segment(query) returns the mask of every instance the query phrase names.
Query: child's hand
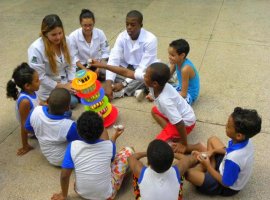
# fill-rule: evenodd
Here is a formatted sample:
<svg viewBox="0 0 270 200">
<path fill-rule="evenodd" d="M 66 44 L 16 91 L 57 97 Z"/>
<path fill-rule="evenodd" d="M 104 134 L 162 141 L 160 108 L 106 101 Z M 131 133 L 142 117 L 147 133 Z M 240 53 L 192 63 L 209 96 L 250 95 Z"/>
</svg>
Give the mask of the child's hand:
<svg viewBox="0 0 270 200">
<path fill-rule="evenodd" d="M 120 125 L 118 125 L 115 129 L 115 133 L 113 134 L 117 137 L 119 137 L 124 131 L 124 126 Z"/>
<path fill-rule="evenodd" d="M 113 135 L 111 140 L 115 142 L 118 137 L 124 132 L 124 126 L 122 125 L 114 125 L 115 131 L 114 135 Z"/>
<path fill-rule="evenodd" d="M 66 200 L 67 198 L 63 196 L 62 191 L 61 193 L 57 193 L 53 194 L 53 197 L 52 195 L 51 200 Z"/>
<path fill-rule="evenodd" d="M 71 83 L 67 82 L 69 83 L 63 84 L 63 88 L 67 89 L 67 90 L 73 94 L 76 94 L 76 90 L 73 88 L 72 87 Z"/>
<path fill-rule="evenodd" d="M 180 143 L 172 143 L 172 145 L 171 146 L 175 154 L 176 153 L 180 153 L 184 154 L 186 151 L 187 146 L 186 148 L 186 146 Z"/>
<path fill-rule="evenodd" d="M 25 155 L 27 153 L 33 149 L 35 149 L 30 145 L 28 143 L 28 145 L 19 149 L 18 148 L 17 155 L 20 156 Z"/>
<path fill-rule="evenodd" d="M 197 156 L 199 156 L 201 152 L 195 150 L 191 152 L 191 155 L 195 158 L 197 159 Z"/>
<path fill-rule="evenodd" d="M 197 160 L 206 168 L 211 165 L 210 162 L 209 156 L 205 153 L 199 153 L 201 154 L 197 155 Z"/>
<path fill-rule="evenodd" d="M 145 98 L 149 101 L 151 102 L 155 101 L 154 100 L 153 96 L 149 93 L 148 93 Z"/>
<path fill-rule="evenodd" d="M 92 59 L 92 61 L 88 63 L 92 66 L 98 68 L 104 68 L 106 64 L 106 63 L 101 62 L 98 60 Z"/>
</svg>

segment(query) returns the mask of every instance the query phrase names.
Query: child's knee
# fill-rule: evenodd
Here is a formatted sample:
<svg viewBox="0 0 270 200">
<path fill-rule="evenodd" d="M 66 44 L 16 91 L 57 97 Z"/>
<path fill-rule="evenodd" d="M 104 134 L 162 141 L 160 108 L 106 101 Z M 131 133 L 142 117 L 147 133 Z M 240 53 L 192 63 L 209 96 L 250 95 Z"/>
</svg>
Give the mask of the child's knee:
<svg viewBox="0 0 270 200">
<path fill-rule="evenodd" d="M 196 148 L 193 150 L 196 150 L 200 152 L 202 152 L 207 151 L 207 147 L 202 143 L 200 142 L 196 144 Z"/>
<path fill-rule="evenodd" d="M 216 141 L 220 141 L 220 139 L 216 136 L 211 136 L 208 140 L 207 142 L 209 146 L 209 144 L 212 144 L 216 142 Z"/>
</svg>

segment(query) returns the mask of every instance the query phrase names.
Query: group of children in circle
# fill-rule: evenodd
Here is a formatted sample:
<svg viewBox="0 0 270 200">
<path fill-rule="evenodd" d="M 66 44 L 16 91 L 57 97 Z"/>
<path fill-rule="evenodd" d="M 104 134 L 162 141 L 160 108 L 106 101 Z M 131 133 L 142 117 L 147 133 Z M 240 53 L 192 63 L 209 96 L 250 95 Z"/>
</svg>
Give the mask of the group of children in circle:
<svg viewBox="0 0 270 200">
<path fill-rule="evenodd" d="M 226 133 L 230 140 L 227 148 L 215 135 L 209 139 L 206 146 L 199 144 L 187 144 L 187 136 L 195 126 L 196 118 L 191 105 L 198 97 L 200 89 L 199 75 L 195 67 L 187 57 L 189 50 L 189 44 L 183 39 L 176 40 L 170 43 L 168 50 L 170 66 L 157 61 L 157 39 L 153 34 L 142 28 L 143 17 L 139 11 L 134 10 L 129 12 L 126 17 L 126 30 L 120 33 L 111 52 L 105 35 L 103 31 L 94 27 L 95 23 L 94 14 L 89 10 L 83 9 L 79 18 L 81 26 L 66 38 L 61 20 L 57 15 L 48 15 L 43 19 L 41 29 L 41 37 L 31 44 L 28 50 L 28 63 L 23 63 L 14 70 L 12 78 L 7 84 L 7 96 L 16 100 L 16 113 L 21 125 L 22 148 L 18 149 L 17 155 L 23 155 L 34 148 L 28 143 L 28 132 L 33 133 L 32 137 L 37 137 L 41 151 L 49 162 L 55 166 L 62 166 L 61 179 L 61 192 L 53 195 L 51 199 L 66 199 L 68 194 L 69 179 L 72 171 L 75 170 L 76 178 L 74 189 L 82 197 L 88 199 L 114 199 L 129 168 L 133 173 L 134 193 L 136 199 L 182 199 L 182 191 L 183 177 L 196 186 L 200 192 L 212 195 L 230 196 L 238 193 L 246 184 L 251 176 L 254 150 L 249 139 L 261 131 L 261 119 L 256 110 L 252 110 L 236 107 L 228 119 L 226 126 Z M 89 65 L 98 73 L 100 78 L 106 74 L 106 80 L 104 85 L 106 94 L 110 100 L 118 97 L 135 95 L 138 100 L 148 91 L 147 98 L 154 101 L 155 105 L 151 112 L 153 117 L 163 129 L 149 145 L 146 152 L 134 152 L 134 148 L 126 147 L 116 153 L 115 141 L 123 133 L 124 129 L 117 127 L 110 140 L 107 131 L 104 127 L 102 118 L 96 113 L 87 110 L 78 119 L 76 124 L 71 118 L 70 107 L 74 108 L 79 101 L 74 90 L 71 85 L 76 69 L 74 65 L 81 69 L 88 70 Z M 168 83 L 175 71 L 179 82 L 172 85 Z M 140 159 L 147 156 L 148 166 L 144 166 Z M 177 161 L 172 166 L 174 157 Z M 87 62 L 90 57 L 92 62 Z"/>
</svg>

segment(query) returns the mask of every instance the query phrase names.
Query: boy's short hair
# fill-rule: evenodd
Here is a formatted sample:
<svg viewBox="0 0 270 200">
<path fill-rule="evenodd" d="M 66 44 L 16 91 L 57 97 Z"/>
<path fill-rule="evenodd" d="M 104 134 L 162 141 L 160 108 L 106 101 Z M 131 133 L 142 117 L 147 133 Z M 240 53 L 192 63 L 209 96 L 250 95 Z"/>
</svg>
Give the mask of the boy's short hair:
<svg viewBox="0 0 270 200">
<path fill-rule="evenodd" d="M 232 118 L 234 122 L 235 131 L 238 133 L 240 133 L 246 136 L 246 138 L 251 138 L 261 131 L 261 118 L 258 114 L 256 110 L 246 109 L 244 109 L 240 107 L 236 107 L 231 115 Z"/>
<path fill-rule="evenodd" d="M 149 67 L 151 70 L 151 76 L 150 74 L 151 81 L 156 81 L 162 88 L 167 83 L 170 78 L 170 71 L 169 67 L 165 64 L 160 62 L 155 62 L 157 63 L 152 63 Z"/>
<path fill-rule="evenodd" d="M 177 39 L 179 40 L 175 40 L 170 43 L 169 46 L 175 49 L 178 54 L 179 55 L 183 53 L 185 53 L 185 56 L 186 58 L 190 50 L 190 47 L 187 41 L 183 39 Z"/>
<path fill-rule="evenodd" d="M 137 18 L 139 23 L 142 24 L 143 20 L 143 16 L 142 13 L 136 10 L 130 10 L 132 11 L 128 12 L 126 18 Z"/>
<path fill-rule="evenodd" d="M 102 134 L 104 130 L 103 119 L 96 113 L 92 111 L 86 111 L 78 118 L 77 123 L 77 127 L 78 133 L 82 139 L 83 138 L 85 141 L 90 142 L 95 142 Z"/>
<path fill-rule="evenodd" d="M 53 114 L 60 115 L 64 114 L 68 109 L 70 104 L 71 98 L 71 96 L 68 90 L 64 88 L 56 88 L 54 89 L 53 89 L 49 96 L 48 103 L 49 108 L 51 113 Z"/>
<path fill-rule="evenodd" d="M 154 171 L 158 173 L 162 173 L 168 170 L 171 166 L 174 158 L 174 154 L 172 149 L 169 144 L 161 140 L 153 140 L 148 146 L 147 151 L 147 155 L 148 163 Z"/>
</svg>

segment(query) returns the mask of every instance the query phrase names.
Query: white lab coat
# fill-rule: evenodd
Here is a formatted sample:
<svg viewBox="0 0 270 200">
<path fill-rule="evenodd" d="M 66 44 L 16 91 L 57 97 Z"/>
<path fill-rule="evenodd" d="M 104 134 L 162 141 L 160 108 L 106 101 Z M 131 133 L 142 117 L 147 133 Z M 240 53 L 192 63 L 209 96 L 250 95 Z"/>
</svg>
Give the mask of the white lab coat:
<svg viewBox="0 0 270 200">
<path fill-rule="evenodd" d="M 57 72 L 59 72 L 57 74 L 53 74 L 50 68 L 49 60 L 45 54 L 45 50 L 44 43 L 41 37 L 32 43 L 28 49 L 28 62 L 30 66 L 38 72 L 40 81 L 41 82 L 40 87 L 37 93 L 39 97 L 42 101 L 46 101 L 48 98 L 52 90 L 56 87 L 57 83 L 62 83 L 64 84 L 74 79 L 75 75 L 75 68 L 71 66 L 68 65 L 65 60 L 63 53 L 62 52 L 61 59 L 56 55 Z M 66 36 L 67 45 L 70 50 L 70 48 L 68 38 Z M 72 59 L 72 54 L 71 57 Z"/>
<path fill-rule="evenodd" d="M 127 67 L 130 63 L 135 69 L 135 80 L 143 80 L 144 73 L 147 67 L 151 64 L 157 61 L 157 38 L 151 33 L 142 28 L 141 27 L 140 35 L 136 41 L 132 41 L 126 30 L 119 34 L 117 38 L 113 48 L 111 51 L 108 62 L 108 65 Z M 115 81 L 116 74 L 106 69 L 106 80 L 110 80 Z"/>
<path fill-rule="evenodd" d="M 87 62 L 89 58 L 94 59 L 99 59 L 108 58 L 110 49 L 107 39 L 103 31 L 97 28 L 94 28 L 92 32 L 92 37 L 90 45 L 85 39 L 83 35 L 82 28 L 79 28 L 72 32 L 69 36 L 69 40 L 71 45 L 71 49 L 72 53 L 74 56 L 72 63 L 75 67 L 76 63 L 76 62 L 80 61 L 82 65 L 83 64 L 87 64 Z"/>
</svg>

